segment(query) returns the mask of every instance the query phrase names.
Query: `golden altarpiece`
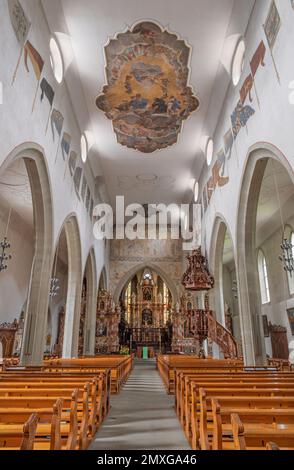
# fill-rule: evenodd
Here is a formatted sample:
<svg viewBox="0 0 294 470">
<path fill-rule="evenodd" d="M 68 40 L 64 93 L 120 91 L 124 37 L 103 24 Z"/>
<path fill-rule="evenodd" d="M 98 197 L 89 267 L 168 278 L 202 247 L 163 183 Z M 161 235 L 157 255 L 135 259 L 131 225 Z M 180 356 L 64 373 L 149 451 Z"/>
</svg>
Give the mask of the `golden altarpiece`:
<svg viewBox="0 0 294 470">
<path fill-rule="evenodd" d="M 158 274 L 148 269 L 137 273 L 128 284 L 125 293 L 124 303 L 125 309 L 125 318 L 129 333 L 130 343 L 134 345 L 152 345 L 156 348 L 159 349 L 167 333 L 167 330 L 171 320 L 172 302 L 172 296 L 166 284 Z"/>
<path fill-rule="evenodd" d="M 102 354 L 115 353 L 119 352 L 120 345 L 119 344 L 119 327 L 121 312 L 120 307 L 115 305 L 109 292 L 103 289 L 98 292 L 96 322 L 95 350 L 95 354 Z"/>
</svg>

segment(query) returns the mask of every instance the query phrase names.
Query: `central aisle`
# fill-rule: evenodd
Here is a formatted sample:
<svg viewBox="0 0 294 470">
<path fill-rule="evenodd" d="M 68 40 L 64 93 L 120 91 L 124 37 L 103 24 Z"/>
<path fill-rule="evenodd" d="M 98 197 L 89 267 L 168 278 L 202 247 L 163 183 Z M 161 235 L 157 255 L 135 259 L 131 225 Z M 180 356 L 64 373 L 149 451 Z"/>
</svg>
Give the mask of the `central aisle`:
<svg viewBox="0 0 294 470">
<path fill-rule="evenodd" d="M 111 412 L 97 434 L 89 450 L 189 450 L 190 448 L 184 435 L 174 410 L 174 397 L 167 395 L 161 379 L 156 369 L 156 362 L 152 360 L 145 361 L 136 359 L 133 372 L 119 395 L 111 396 Z"/>
</svg>

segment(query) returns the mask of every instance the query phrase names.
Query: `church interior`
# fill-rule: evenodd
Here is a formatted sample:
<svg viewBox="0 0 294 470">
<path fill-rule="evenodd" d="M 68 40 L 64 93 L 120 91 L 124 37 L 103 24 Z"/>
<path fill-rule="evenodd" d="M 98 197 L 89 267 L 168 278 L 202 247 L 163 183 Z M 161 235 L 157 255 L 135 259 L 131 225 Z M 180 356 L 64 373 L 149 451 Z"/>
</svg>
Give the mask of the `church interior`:
<svg viewBox="0 0 294 470">
<path fill-rule="evenodd" d="M 0 12 L 0 332 L 0 451 L 135 451 L 233 451 L 294 450 L 294 132 L 294 63 L 291 50 L 294 40 L 294 0 L 124 0 L 0 0 Z"/>
</svg>

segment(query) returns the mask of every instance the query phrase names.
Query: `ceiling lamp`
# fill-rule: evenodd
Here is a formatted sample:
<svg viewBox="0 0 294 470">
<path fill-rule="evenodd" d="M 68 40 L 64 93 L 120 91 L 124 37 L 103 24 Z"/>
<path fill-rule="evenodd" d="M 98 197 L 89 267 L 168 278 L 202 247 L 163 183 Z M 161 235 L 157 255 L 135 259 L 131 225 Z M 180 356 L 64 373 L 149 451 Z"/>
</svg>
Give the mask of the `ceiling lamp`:
<svg viewBox="0 0 294 470">
<path fill-rule="evenodd" d="M 54 37 L 53 36 L 50 40 L 49 49 L 50 47 L 50 62 L 53 73 L 56 80 L 59 84 L 61 84 L 63 80 L 64 76 L 64 67 L 62 55 L 60 47 L 58 43 Z"/>
<path fill-rule="evenodd" d="M 198 202 L 199 194 L 199 185 L 198 181 L 196 181 L 194 187 L 194 202 L 196 203 Z"/>
<path fill-rule="evenodd" d="M 200 146 L 202 151 L 206 158 L 207 164 L 209 166 L 210 166 L 213 158 L 214 147 L 214 143 L 212 138 L 208 136 L 204 136 L 202 139 L 201 146 Z"/>
<path fill-rule="evenodd" d="M 232 80 L 234 86 L 237 86 L 241 78 L 242 73 L 244 66 L 244 61 L 246 48 L 244 38 L 240 34 L 236 34 L 228 37 L 226 40 L 222 57 L 221 61 L 226 70 L 230 76 Z"/>
</svg>

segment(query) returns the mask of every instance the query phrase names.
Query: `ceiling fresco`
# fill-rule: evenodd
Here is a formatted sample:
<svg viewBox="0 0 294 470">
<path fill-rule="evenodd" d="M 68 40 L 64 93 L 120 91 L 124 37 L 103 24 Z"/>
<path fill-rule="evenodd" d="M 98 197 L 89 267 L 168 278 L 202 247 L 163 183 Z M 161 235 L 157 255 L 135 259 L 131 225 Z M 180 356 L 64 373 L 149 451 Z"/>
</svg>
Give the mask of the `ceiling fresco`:
<svg viewBox="0 0 294 470">
<path fill-rule="evenodd" d="M 189 65 L 191 49 L 185 42 L 166 30 L 162 30 L 158 25 L 152 22 L 143 22 L 138 24 L 131 30 L 117 35 L 105 48 L 106 69 L 107 85 L 104 86 L 102 94 L 97 97 L 96 104 L 98 109 L 103 111 L 112 122 L 118 143 L 129 148 L 132 148 L 144 153 L 151 153 L 157 150 L 169 147 L 176 143 L 184 121 L 195 111 L 199 108 L 199 101 L 189 84 Z"/>
</svg>

